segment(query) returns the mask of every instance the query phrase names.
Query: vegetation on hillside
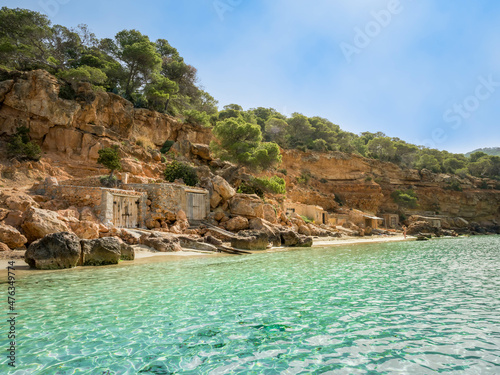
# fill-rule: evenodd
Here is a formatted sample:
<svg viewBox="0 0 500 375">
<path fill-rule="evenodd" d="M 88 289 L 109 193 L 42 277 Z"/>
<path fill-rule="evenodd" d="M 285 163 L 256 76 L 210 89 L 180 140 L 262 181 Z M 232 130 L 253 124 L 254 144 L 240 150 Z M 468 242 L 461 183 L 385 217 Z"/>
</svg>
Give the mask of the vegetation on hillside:
<svg viewBox="0 0 500 375">
<path fill-rule="evenodd" d="M 123 30 L 117 33 L 113 39 L 107 38 L 99 39 L 83 24 L 71 29 L 61 25 L 52 25 L 47 16 L 35 11 L 2 7 L 0 11 L 0 67 L 24 71 L 38 69 L 44 69 L 75 87 L 81 80 L 91 83 L 96 89 L 116 93 L 133 102 L 136 107 L 144 107 L 176 115 L 189 110 L 194 110 L 212 114 L 217 112 L 216 100 L 197 85 L 197 70 L 192 66 L 187 64 L 176 49 L 164 39 L 152 41 L 147 36 L 136 30 Z M 71 97 L 66 91 L 63 95 Z"/>
<path fill-rule="evenodd" d="M 129 100 L 137 107 L 143 107 L 177 116 L 186 123 L 212 128 L 216 139 L 212 144 L 213 153 L 223 159 L 256 169 L 265 169 L 277 166 L 281 160 L 279 148 L 289 149 L 325 151 L 341 151 L 397 164 L 403 168 L 427 169 L 436 172 L 500 179 L 500 156 L 490 149 L 478 151 L 467 156 L 410 144 L 398 138 L 390 137 L 381 132 L 364 132 L 358 135 L 344 130 L 327 119 L 318 116 L 310 117 L 294 112 L 289 118 L 272 108 L 259 107 L 246 110 L 236 104 L 227 105 L 219 112 L 217 106 L 217 101 L 197 84 L 197 72 L 194 67 L 186 63 L 177 50 L 164 39 L 153 41 L 137 30 L 122 30 L 112 38 L 98 39 L 85 24 L 72 29 L 59 25 L 52 25 L 46 15 L 26 9 L 11 9 L 3 6 L 0 10 L 0 67 L 21 70 L 45 69 L 66 83 L 60 87 L 60 96 L 67 99 L 75 99 L 77 84 L 82 81 L 88 82 L 96 89 L 115 93 Z M 161 152 L 167 151 L 171 144 L 165 144 Z"/>
<path fill-rule="evenodd" d="M 7 152 L 8 156 L 14 159 L 23 160 L 31 160 L 36 161 L 40 159 L 41 155 L 41 150 L 39 146 L 35 143 L 30 140 L 29 133 L 29 127 L 21 126 L 16 129 L 16 133 L 10 137 L 7 148 Z"/>
<path fill-rule="evenodd" d="M 121 159 L 118 146 L 114 145 L 116 146 L 111 147 L 107 147 L 103 148 L 98 151 L 98 159 L 96 163 L 101 164 L 110 170 L 109 180 L 113 180 L 114 171 L 122 169 L 121 163 Z"/>
<path fill-rule="evenodd" d="M 199 182 L 195 168 L 185 163 L 174 160 L 173 162 L 166 166 L 164 173 L 166 180 L 170 182 L 175 182 L 175 180 L 182 179 L 185 184 L 189 186 L 196 186 Z"/>
<path fill-rule="evenodd" d="M 467 157 L 469 157 L 473 154 L 477 152 L 482 152 L 488 155 L 493 156 L 500 156 L 500 147 L 490 147 L 488 148 L 481 148 L 473 151 L 466 154 Z"/>
</svg>

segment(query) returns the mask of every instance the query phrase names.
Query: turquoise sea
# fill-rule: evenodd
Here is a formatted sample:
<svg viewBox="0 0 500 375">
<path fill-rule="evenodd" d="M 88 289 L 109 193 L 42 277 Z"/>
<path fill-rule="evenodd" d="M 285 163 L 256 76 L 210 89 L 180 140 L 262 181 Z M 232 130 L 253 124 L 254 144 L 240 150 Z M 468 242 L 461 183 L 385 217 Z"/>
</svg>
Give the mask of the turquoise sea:
<svg viewBox="0 0 500 375">
<path fill-rule="evenodd" d="M 119 266 L 30 274 L 17 282 L 18 331 L 17 368 L 8 369 L 5 351 L 0 360 L 0 374 L 337 374 L 500 374 L 500 236 L 482 236 L 465 238 L 292 250 L 243 256 L 209 257 L 127 266 Z"/>
</svg>

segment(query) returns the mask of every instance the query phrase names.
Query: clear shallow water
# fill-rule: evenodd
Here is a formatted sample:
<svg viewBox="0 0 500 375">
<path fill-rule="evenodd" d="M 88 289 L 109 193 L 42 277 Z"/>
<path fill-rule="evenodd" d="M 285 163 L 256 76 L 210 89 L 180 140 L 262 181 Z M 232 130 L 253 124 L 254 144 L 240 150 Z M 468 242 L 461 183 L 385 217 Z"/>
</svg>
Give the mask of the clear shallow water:
<svg viewBox="0 0 500 375">
<path fill-rule="evenodd" d="M 18 367 L 11 374 L 375 374 L 422 374 L 445 373 L 468 374 L 500 374 L 500 236 L 310 249 L 235 257 L 196 259 L 123 267 L 84 269 L 31 275 L 18 281 Z M 0 360 L 2 370 L 7 368 L 3 356 Z"/>
</svg>

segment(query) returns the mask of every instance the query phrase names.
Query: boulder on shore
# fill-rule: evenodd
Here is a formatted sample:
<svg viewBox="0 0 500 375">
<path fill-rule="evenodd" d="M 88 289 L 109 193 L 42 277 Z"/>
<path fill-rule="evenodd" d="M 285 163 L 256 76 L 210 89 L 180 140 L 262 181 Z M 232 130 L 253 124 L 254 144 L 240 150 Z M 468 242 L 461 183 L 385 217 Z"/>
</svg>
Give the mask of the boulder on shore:
<svg viewBox="0 0 500 375">
<path fill-rule="evenodd" d="M 178 238 L 171 236 L 166 236 L 155 233 L 145 234 L 141 236 L 140 240 L 140 244 L 150 247 L 160 252 L 169 252 L 182 251 Z"/>
<path fill-rule="evenodd" d="M 290 247 L 311 247 L 312 245 L 312 237 L 297 234 L 295 231 L 291 230 L 286 230 L 282 232 L 281 233 L 281 237 L 283 246 Z"/>
<path fill-rule="evenodd" d="M 120 259 L 123 260 L 134 260 L 135 258 L 135 249 L 130 245 L 124 242 L 121 242 L 120 247 L 120 252 L 121 254 Z"/>
<path fill-rule="evenodd" d="M 31 268 L 42 269 L 59 269 L 76 267 L 80 260 L 81 250 L 80 240 L 75 234 L 66 232 L 59 232 L 50 234 L 32 243 L 28 248 L 25 255 L 25 260 Z"/>
<path fill-rule="evenodd" d="M 63 232 L 71 232 L 71 231 L 64 221 L 60 220 L 57 213 L 52 211 L 32 207 L 24 214 L 24 221 L 21 227 L 27 239 L 31 242 L 44 237 L 49 234 Z"/>
<path fill-rule="evenodd" d="M 248 250 L 265 250 L 269 245 L 269 236 L 264 231 L 252 230 L 240 231 L 238 235 L 231 239 L 231 246 L 237 249 Z"/>
<path fill-rule="evenodd" d="M 113 264 L 117 264 L 121 256 L 121 243 L 116 237 L 105 237 L 91 240 L 81 240 L 81 246 L 82 252 L 81 261 L 81 265 L 88 266 L 96 266 Z"/>
<path fill-rule="evenodd" d="M 6 244 L 9 248 L 14 249 L 21 247 L 27 242 L 27 238 L 23 235 L 15 228 L 9 225 L 4 224 L 0 222 L 0 241 Z"/>
</svg>

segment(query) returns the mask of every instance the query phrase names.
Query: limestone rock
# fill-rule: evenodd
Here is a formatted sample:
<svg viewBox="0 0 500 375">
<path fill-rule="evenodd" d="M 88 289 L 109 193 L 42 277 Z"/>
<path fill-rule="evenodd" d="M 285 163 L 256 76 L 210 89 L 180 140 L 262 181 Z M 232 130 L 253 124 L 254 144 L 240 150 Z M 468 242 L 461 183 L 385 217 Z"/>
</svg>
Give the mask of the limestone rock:
<svg viewBox="0 0 500 375">
<path fill-rule="evenodd" d="M 25 260 L 31 268 L 42 269 L 56 269 L 76 267 L 80 260 L 81 252 L 81 248 L 80 241 L 75 234 L 66 232 L 55 233 L 49 234 L 43 238 L 36 241 L 31 244 L 25 254 Z"/>
<path fill-rule="evenodd" d="M 312 246 L 312 238 L 307 236 L 297 234 L 295 231 L 291 230 L 286 230 L 282 232 L 281 233 L 282 243 L 284 246 L 291 247 L 308 247 Z"/>
<path fill-rule="evenodd" d="M 70 223 L 71 228 L 78 237 L 82 239 L 96 239 L 100 237 L 100 227 L 97 223 L 89 221 L 78 221 Z"/>
<path fill-rule="evenodd" d="M 7 198 L 5 202 L 6 206 L 11 210 L 25 211 L 26 210 L 30 207 L 39 207 L 38 203 L 30 196 L 25 194 L 21 195 L 13 195 Z"/>
<path fill-rule="evenodd" d="M 299 234 L 305 235 L 307 236 L 311 236 L 311 231 L 308 226 L 304 225 L 300 225 L 302 226 L 299 226 L 299 231 L 298 229 Z"/>
<path fill-rule="evenodd" d="M 201 159 L 209 161 L 213 160 L 212 159 L 210 153 L 210 149 L 208 145 L 200 144 L 192 144 L 191 147 L 191 152 L 192 154 L 197 156 Z"/>
<path fill-rule="evenodd" d="M 223 178 L 219 176 L 215 176 L 212 181 L 214 188 L 214 189 L 223 199 L 228 200 L 235 196 L 236 192 L 234 188 Z"/>
<path fill-rule="evenodd" d="M 246 231 L 241 231 L 238 235 L 231 239 L 231 246 L 238 249 L 249 250 L 265 250 L 269 245 L 269 237 L 264 231 L 248 230 Z"/>
<path fill-rule="evenodd" d="M 407 234 L 412 235 L 423 233 L 432 233 L 436 234 L 440 232 L 440 229 L 434 227 L 429 223 L 425 221 L 414 221 L 408 226 L 407 230 Z"/>
<path fill-rule="evenodd" d="M 212 209 L 218 207 L 222 200 L 222 198 L 218 193 L 214 191 L 211 196 L 210 199 L 210 205 Z"/>
<path fill-rule="evenodd" d="M 120 245 L 120 259 L 123 260 L 134 260 L 135 258 L 135 249 L 130 245 L 126 243 L 122 242 Z"/>
<path fill-rule="evenodd" d="M 20 233 L 17 229 L 11 226 L 4 224 L 0 222 L 0 241 L 6 244 L 9 248 L 14 249 L 19 248 L 24 246 L 24 244 L 28 242 L 27 238 Z"/>
<path fill-rule="evenodd" d="M 146 234 L 142 235 L 140 239 L 140 243 L 144 245 L 152 248 L 160 252 L 168 252 L 183 251 L 177 238 L 170 236 L 164 236 L 154 233 L 150 234 Z"/>
<path fill-rule="evenodd" d="M 198 250 L 209 251 L 217 252 L 217 248 L 213 245 L 209 243 L 206 243 L 198 241 L 186 236 L 181 236 L 183 237 L 179 237 L 180 244 L 182 248 L 194 249 Z"/>
<path fill-rule="evenodd" d="M 0 243 L 0 252 L 10 251 L 10 249 L 5 243 L 1 242 Z"/>
<path fill-rule="evenodd" d="M 23 231 L 29 241 L 31 242 L 44 237 L 49 234 L 60 232 L 71 232 L 67 225 L 63 221 L 59 219 L 56 212 L 31 207 L 25 214 L 22 226 Z"/>
<path fill-rule="evenodd" d="M 230 206 L 230 210 L 233 215 L 237 215 L 244 216 L 250 218 L 257 217 L 262 218 L 269 222 L 274 223 L 276 222 L 276 213 L 274 209 L 270 204 L 265 204 L 257 195 L 237 194 L 232 198 Z"/>
<path fill-rule="evenodd" d="M 85 221 L 97 222 L 99 221 L 95 215 L 93 210 L 89 207 L 84 207 L 81 209 L 80 216 L 80 220 Z"/>
<path fill-rule="evenodd" d="M 16 211 L 18 210 L 14 211 L 10 211 L 4 221 L 5 223 L 6 224 L 12 226 L 16 228 L 20 228 L 23 221 L 24 212 L 20 211 Z"/>
<path fill-rule="evenodd" d="M 250 228 L 249 227 L 249 220 L 241 216 L 236 216 L 227 221 L 225 224 L 226 229 L 233 232 L 236 232 Z"/>
<path fill-rule="evenodd" d="M 121 243 L 116 237 L 105 237 L 103 238 L 88 240 L 81 240 L 82 257 L 81 264 L 85 266 L 96 266 L 112 264 L 117 264 L 121 256 Z"/>
</svg>

